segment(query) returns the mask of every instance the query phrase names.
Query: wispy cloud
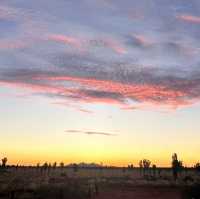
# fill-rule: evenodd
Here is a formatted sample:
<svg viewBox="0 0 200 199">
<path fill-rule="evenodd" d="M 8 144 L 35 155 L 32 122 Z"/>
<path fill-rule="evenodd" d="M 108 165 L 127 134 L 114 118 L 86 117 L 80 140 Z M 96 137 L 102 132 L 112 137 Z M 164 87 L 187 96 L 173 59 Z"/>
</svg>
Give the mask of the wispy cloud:
<svg viewBox="0 0 200 199">
<path fill-rule="evenodd" d="M 73 134 L 80 133 L 80 134 L 95 135 L 110 136 L 117 136 L 117 134 L 113 133 L 102 132 L 92 131 L 87 131 L 73 130 L 66 130 L 65 132 Z"/>
<path fill-rule="evenodd" d="M 81 108 L 77 109 L 77 110 L 84 113 L 93 114 L 94 112 L 86 109 Z"/>
<path fill-rule="evenodd" d="M 37 94 L 44 95 L 58 99 L 69 101 L 89 103 L 104 103 L 112 105 L 117 105 L 124 110 L 127 110 L 134 105 L 131 103 L 140 105 L 139 107 L 141 107 L 143 103 L 146 107 L 147 104 L 157 106 L 165 106 L 174 108 L 191 104 L 199 100 L 200 98 L 199 92 L 200 88 L 200 82 L 195 73 L 186 78 L 173 75 L 163 75 L 158 80 L 157 73 L 151 72 L 146 69 L 145 72 L 135 70 L 127 75 L 120 74 L 117 79 L 113 78 L 109 79 L 100 79 L 96 76 L 92 77 L 85 77 L 64 75 L 46 72 L 44 71 L 29 71 L 27 70 L 23 72 L 15 71 L 17 72 L 5 72 L 0 79 L 0 85 L 3 86 L 18 88 Z M 90 112 L 78 107 L 80 111 L 89 113 Z M 139 82 L 140 78 L 143 78 L 142 82 Z M 62 105 L 66 103 L 63 101 Z"/>
<path fill-rule="evenodd" d="M 27 47 L 28 43 L 24 41 L 20 40 L 12 40 L 14 41 L 10 40 L 1 40 L 0 38 L 0 49 L 10 50 L 15 49 L 22 49 L 26 47 Z"/>
<path fill-rule="evenodd" d="M 81 42 L 78 38 L 70 36 L 58 34 L 51 34 L 47 36 L 47 40 L 53 41 L 65 44 L 70 45 L 76 48 L 79 48 L 80 50 L 81 46 Z"/>
<path fill-rule="evenodd" d="M 200 16 L 196 16 L 190 15 L 184 14 L 186 15 L 180 15 L 176 17 L 181 20 L 186 22 L 200 24 Z"/>
</svg>

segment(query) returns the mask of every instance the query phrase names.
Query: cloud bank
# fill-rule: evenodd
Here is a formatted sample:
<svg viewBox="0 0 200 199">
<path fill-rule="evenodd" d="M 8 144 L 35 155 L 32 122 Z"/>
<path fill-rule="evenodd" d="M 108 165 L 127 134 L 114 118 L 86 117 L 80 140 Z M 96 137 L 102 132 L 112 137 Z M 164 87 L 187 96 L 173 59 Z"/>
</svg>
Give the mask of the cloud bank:
<svg viewBox="0 0 200 199">
<path fill-rule="evenodd" d="M 96 104 L 103 103 L 111 106 L 115 105 L 125 110 L 139 107 L 148 106 L 174 108 L 189 106 L 200 101 L 200 60 L 199 56 L 200 50 L 199 39 L 200 31 L 199 27 L 200 21 L 200 2 L 196 0 L 185 2 L 167 0 L 161 4 L 161 0 L 151 1 L 126 1 L 126 3 L 119 1 L 98 1 L 84 0 L 80 2 L 60 0 L 58 3 L 52 0 L 37 1 L 2 0 L 0 6 L 0 88 L 13 88 L 20 92 L 47 97 L 62 105 L 71 103 L 78 104 Z M 79 107 L 80 112 L 91 113 L 91 112 Z"/>
</svg>

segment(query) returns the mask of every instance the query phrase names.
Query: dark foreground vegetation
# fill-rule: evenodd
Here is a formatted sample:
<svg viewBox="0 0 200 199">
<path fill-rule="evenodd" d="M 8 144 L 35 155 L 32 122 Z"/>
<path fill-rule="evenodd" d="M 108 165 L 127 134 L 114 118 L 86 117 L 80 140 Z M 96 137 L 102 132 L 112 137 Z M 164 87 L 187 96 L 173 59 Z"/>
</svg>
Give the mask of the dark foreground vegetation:
<svg viewBox="0 0 200 199">
<path fill-rule="evenodd" d="M 2 163 L 0 169 L 0 199 L 93 199 L 109 199 L 113 198 L 118 199 L 168 199 L 200 199 L 200 171 L 198 162 L 193 168 L 184 168 L 175 153 L 172 157 L 172 168 L 158 168 L 147 159 L 141 160 L 138 168 L 131 165 L 122 168 L 116 167 L 105 167 L 93 164 L 92 165 L 82 164 L 81 165 L 73 164 L 65 166 L 62 162 L 58 167 L 56 163 L 52 165 L 45 163 L 41 166 L 40 165 L 27 167 L 18 165 L 8 166 L 7 163 L 7 158 L 2 159 Z"/>
</svg>

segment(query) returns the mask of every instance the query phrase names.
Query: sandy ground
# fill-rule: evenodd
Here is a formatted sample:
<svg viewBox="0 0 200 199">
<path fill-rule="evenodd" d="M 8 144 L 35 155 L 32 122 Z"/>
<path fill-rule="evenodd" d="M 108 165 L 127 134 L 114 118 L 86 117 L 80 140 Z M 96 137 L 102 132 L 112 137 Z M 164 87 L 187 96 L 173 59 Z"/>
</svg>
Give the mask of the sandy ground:
<svg viewBox="0 0 200 199">
<path fill-rule="evenodd" d="M 134 188 L 124 189 L 114 189 L 108 190 L 100 193 L 95 199 L 181 199 L 181 195 L 179 190 L 173 188 L 169 188 L 151 187 L 132 187 Z"/>
</svg>

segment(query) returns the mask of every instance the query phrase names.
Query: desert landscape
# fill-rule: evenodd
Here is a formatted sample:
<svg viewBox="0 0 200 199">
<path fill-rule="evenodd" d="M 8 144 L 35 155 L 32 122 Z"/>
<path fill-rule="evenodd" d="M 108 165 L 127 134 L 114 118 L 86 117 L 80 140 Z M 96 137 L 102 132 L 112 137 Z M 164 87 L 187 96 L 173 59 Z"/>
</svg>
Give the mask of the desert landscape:
<svg viewBox="0 0 200 199">
<path fill-rule="evenodd" d="M 41 166 L 2 166 L 0 170 L 0 198 L 5 199 L 88 199 L 108 199 L 112 198 L 119 199 L 123 198 L 132 199 L 167 199 L 171 198 L 176 199 L 185 199 L 200 198 L 200 185 L 199 187 L 200 177 L 199 168 L 186 168 L 182 167 L 181 170 L 177 170 L 177 176 L 174 176 L 173 172 L 174 168 L 157 168 L 149 166 L 150 167 L 136 167 L 130 166 L 121 168 L 119 167 L 98 167 L 98 165 L 92 164 L 71 164 L 66 166 L 62 163 L 58 166 L 55 162 L 54 165 L 45 164 Z"/>
<path fill-rule="evenodd" d="M 200 0 L 0 0 L 0 199 L 200 199 L 200 11 Z"/>
</svg>

